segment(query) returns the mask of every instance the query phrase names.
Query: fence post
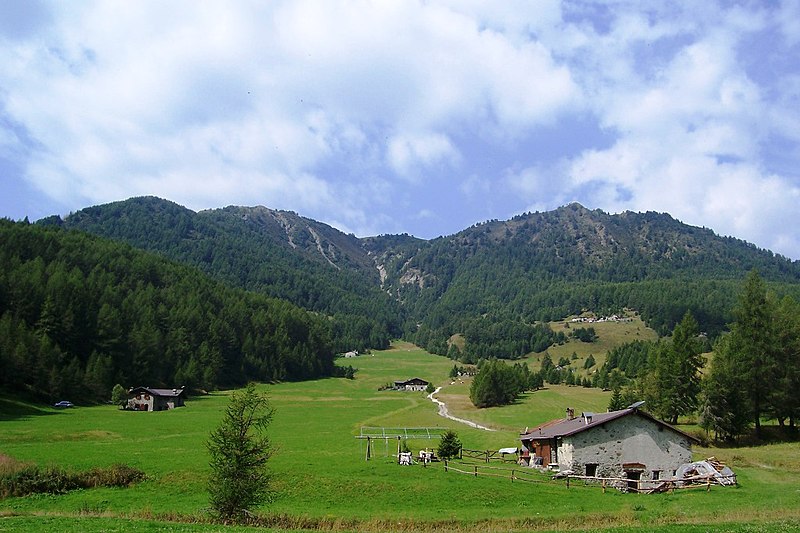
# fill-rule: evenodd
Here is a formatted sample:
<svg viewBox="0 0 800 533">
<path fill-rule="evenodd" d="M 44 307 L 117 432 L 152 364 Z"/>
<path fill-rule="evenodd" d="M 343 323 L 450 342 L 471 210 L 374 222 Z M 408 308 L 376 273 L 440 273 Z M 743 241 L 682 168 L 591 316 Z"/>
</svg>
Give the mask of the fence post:
<svg viewBox="0 0 800 533">
<path fill-rule="evenodd" d="M 512 468 L 511 473 L 511 481 L 513 484 L 513 482 L 515 478 L 515 472 Z"/>
<path fill-rule="evenodd" d="M 566 477 L 566 488 L 568 489 L 570 485 L 570 477 L 568 474 Z"/>
<path fill-rule="evenodd" d="M 490 461 L 489 455 L 489 451 L 487 450 L 485 451 L 486 459 L 486 463 L 489 463 Z"/>
<path fill-rule="evenodd" d="M 710 492 L 711 484 L 711 479 L 709 476 L 707 479 L 707 492 Z"/>
<path fill-rule="evenodd" d="M 444 461 L 444 468 L 445 472 L 448 472 L 448 462 L 446 458 Z"/>
<path fill-rule="evenodd" d="M 604 478 L 602 481 L 602 491 L 605 495 L 606 489 L 606 481 Z"/>
<path fill-rule="evenodd" d="M 478 468 L 476 464 L 474 467 L 474 476 L 477 477 L 478 475 Z"/>
</svg>

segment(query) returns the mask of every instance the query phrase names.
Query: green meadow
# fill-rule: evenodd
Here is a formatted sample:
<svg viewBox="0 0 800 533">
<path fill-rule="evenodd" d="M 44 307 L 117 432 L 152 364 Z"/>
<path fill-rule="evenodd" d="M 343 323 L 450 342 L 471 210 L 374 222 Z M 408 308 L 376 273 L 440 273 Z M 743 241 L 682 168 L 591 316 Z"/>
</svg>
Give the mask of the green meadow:
<svg viewBox="0 0 800 533">
<path fill-rule="evenodd" d="M 509 478 L 477 477 L 444 471 L 443 465 L 400 467 L 394 462 L 397 440 L 373 442 L 371 461 L 365 461 L 366 443 L 355 438 L 361 427 L 446 427 L 456 430 L 466 448 L 484 450 L 518 446 L 518 434 L 527 427 L 561 416 L 567 406 L 581 410 L 604 411 L 611 393 L 579 387 L 555 386 L 526 395 L 513 406 L 476 410 L 467 399 L 469 380 L 452 382 L 447 376 L 454 362 L 399 342 L 392 349 L 342 361 L 358 368 L 355 380 L 335 379 L 265 385 L 276 411 L 269 433 L 278 451 L 271 460 L 276 493 L 274 502 L 262 509 L 263 522 L 274 530 L 385 531 L 531 531 L 588 530 L 631 531 L 745 531 L 800 530 L 800 443 L 780 444 L 755 448 L 696 449 L 697 458 L 715 455 L 735 468 L 741 486 L 655 495 L 626 494 L 556 481 L 540 476 L 535 483 L 512 482 Z M 205 483 L 209 471 L 205 440 L 222 416 L 228 392 L 190 398 L 185 408 L 155 413 L 123 412 L 110 405 L 60 410 L 0 398 L 0 453 L 18 460 L 75 469 L 124 463 L 143 470 L 149 479 L 129 488 L 79 490 L 60 495 L 40 495 L 0 500 L 0 531 L 250 531 L 244 527 L 228 528 L 209 522 Z M 392 380 L 420 377 L 444 388 L 439 395 L 454 415 L 484 424 L 495 431 L 479 430 L 439 417 L 435 406 L 420 392 L 379 391 L 380 387 Z M 411 450 L 437 446 L 438 440 L 410 440 Z"/>
</svg>

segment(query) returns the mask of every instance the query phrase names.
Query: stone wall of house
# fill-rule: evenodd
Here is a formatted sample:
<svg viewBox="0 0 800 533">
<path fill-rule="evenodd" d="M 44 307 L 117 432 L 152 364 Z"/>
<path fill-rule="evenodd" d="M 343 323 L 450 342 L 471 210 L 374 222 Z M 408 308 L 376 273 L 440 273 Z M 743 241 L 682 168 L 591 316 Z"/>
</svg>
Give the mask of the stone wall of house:
<svg viewBox="0 0 800 533">
<path fill-rule="evenodd" d="M 641 476 L 643 480 L 654 479 L 654 470 L 659 478 L 669 478 L 681 464 L 691 462 L 691 442 L 684 436 L 641 416 L 629 415 L 562 439 L 558 449 L 558 462 L 561 470 L 572 470 L 575 474 L 582 475 L 586 474 L 586 464 L 597 464 L 596 475 L 602 477 L 626 477 L 622 465 L 626 463 L 639 463 L 645 466 Z"/>
</svg>

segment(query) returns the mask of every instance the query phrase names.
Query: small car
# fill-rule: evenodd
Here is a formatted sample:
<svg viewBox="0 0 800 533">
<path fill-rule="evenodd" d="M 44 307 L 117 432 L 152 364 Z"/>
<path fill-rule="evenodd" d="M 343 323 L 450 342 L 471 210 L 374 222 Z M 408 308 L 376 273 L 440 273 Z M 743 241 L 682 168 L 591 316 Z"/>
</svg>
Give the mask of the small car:
<svg viewBox="0 0 800 533">
<path fill-rule="evenodd" d="M 70 408 L 75 407 L 73 403 L 69 401 L 60 401 L 56 403 L 55 402 L 54 407 L 59 408 Z"/>
</svg>

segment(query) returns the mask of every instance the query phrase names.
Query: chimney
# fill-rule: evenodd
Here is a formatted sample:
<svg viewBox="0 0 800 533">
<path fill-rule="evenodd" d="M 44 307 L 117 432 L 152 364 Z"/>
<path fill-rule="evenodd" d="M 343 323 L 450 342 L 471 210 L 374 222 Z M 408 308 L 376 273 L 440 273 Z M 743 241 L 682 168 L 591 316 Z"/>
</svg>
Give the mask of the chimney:
<svg viewBox="0 0 800 533">
<path fill-rule="evenodd" d="M 569 407 L 567 408 L 566 409 L 566 418 L 567 420 L 571 420 L 575 418 L 574 411 L 574 409 Z"/>
</svg>

